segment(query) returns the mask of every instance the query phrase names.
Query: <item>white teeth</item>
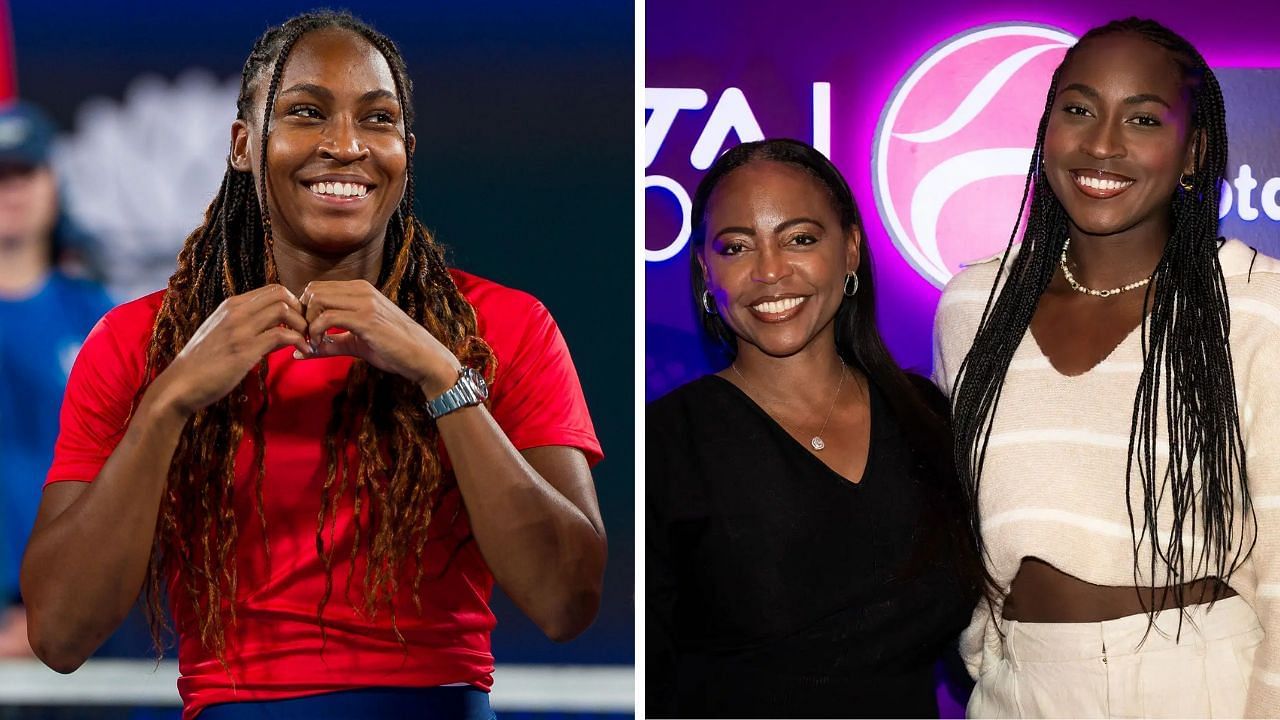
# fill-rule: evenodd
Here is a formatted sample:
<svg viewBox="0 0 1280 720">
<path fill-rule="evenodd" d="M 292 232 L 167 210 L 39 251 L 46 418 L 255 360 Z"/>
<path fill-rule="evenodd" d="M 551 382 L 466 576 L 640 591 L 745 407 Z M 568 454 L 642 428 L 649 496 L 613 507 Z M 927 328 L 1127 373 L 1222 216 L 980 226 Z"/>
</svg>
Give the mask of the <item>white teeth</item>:
<svg viewBox="0 0 1280 720">
<path fill-rule="evenodd" d="M 1132 185 L 1134 181 L 1117 181 L 1092 177 L 1081 175 L 1075 175 L 1076 182 L 1082 186 L 1097 190 L 1108 191 L 1119 190 Z"/>
<path fill-rule="evenodd" d="M 314 193 L 321 195 L 328 195 L 340 197 L 364 197 L 368 192 L 368 187 L 362 184 L 356 183 L 332 182 L 319 182 L 311 185 L 310 190 Z"/>
<path fill-rule="evenodd" d="M 787 311 L 796 307 L 807 299 L 803 297 L 796 297 L 773 301 L 762 302 L 752 306 L 752 309 L 762 313 L 771 314 L 777 314 Z"/>
</svg>

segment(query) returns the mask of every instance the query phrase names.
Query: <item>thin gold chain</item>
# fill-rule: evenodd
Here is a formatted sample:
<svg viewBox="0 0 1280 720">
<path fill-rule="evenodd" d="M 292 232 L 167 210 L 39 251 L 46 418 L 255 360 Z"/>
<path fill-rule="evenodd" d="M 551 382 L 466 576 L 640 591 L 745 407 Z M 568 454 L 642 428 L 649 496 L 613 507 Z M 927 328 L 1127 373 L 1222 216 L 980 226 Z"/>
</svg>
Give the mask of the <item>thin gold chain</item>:
<svg viewBox="0 0 1280 720">
<path fill-rule="evenodd" d="M 842 362 L 841 376 L 827 414 L 818 432 L 809 441 L 810 446 L 816 451 L 824 450 L 826 443 L 822 436 L 833 413 L 835 405 L 841 391 L 844 380 L 847 373 L 847 366 Z M 758 389 L 749 381 L 745 377 L 736 366 L 736 362 L 731 363 L 731 368 L 748 388 L 760 394 Z"/>
</svg>

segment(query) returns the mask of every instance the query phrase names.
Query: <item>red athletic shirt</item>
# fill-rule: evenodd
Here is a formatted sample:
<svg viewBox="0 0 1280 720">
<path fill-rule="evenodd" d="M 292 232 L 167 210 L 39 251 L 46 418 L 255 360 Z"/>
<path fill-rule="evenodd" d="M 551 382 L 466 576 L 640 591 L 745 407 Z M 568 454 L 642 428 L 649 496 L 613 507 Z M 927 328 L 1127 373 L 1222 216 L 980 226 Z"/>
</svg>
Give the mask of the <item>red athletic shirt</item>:
<svg viewBox="0 0 1280 720">
<path fill-rule="evenodd" d="M 264 504 L 271 554 L 266 554 L 255 501 L 252 434 L 247 428 L 237 456 L 234 502 L 238 529 L 236 623 L 227 629 L 225 654 L 231 674 L 200 643 L 191 607 L 183 589 L 169 594 L 179 638 L 180 691 L 187 720 L 212 703 L 279 699 L 372 686 L 417 687 L 464 683 L 488 690 L 493 685 L 490 634 L 496 622 L 487 604 L 494 580 L 473 538 L 456 484 L 450 485 L 430 522 L 419 615 L 411 602 L 412 567 L 402 575 L 396 622 L 406 644 L 398 642 L 385 605 L 370 619 L 352 608 L 363 607 L 364 563 L 358 558 L 349 595 L 345 594 L 354 529 L 349 488 L 337 522 L 332 594 L 324 612 L 327 640 L 322 652 L 317 610 L 324 589 L 325 568 L 316 551 L 317 517 L 327 466 L 323 443 L 334 397 L 344 385 L 351 357 L 294 360 L 290 346 L 269 355 L 268 410 L 264 420 L 265 458 Z M 460 289 L 477 311 L 479 333 L 490 345 L 498 363 L 489 403 L 491 413 L 515 447 L 568 446 L 580 449 L 592 465 L 602 457 L 573 363 L 560 332 L 545 307 L 532 296 L 459 271 L 451 271 Z M 54 461 L 46 482 L 93 480 L 122 436 L 131 403 L 142 380 L 146 349 L 163 293 L 158 292 L 113 309 L 95 326 L 80 352 L 68 381 Z"/>
</svg>

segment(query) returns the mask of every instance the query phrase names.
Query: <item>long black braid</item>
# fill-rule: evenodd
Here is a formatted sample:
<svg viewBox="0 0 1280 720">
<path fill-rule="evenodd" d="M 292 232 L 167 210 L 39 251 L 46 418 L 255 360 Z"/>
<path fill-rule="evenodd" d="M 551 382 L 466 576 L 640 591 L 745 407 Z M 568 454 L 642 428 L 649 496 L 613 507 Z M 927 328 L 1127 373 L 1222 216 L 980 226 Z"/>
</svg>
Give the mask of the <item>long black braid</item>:
<svg viewBox="0 0 1280 720">
<path fill-rule="evenodd" d="M 987 448 L 1009 364 L 1055 271 L 1067 236 L 1068 216 L 1049 186 L 1044 170 L 1044 141 L 1060 75 L 1079 48 L 1094 38 L 1121 33 L 1135 34 L 1167 49 L 1181 69 L 1191 95 L 1192 190 L 1177 190 L 1171 201 L 1172 232 L 1145 295 L 1141 328 L 1143 368 L 1134 400 L 1125 480 L 1134 556 L 1134 578 L 1144 608 L 1153 613 L 1157 603 L 1155 580 L 1164 569 L 1178 605 L 1184 606 L 1184 583 L 1210 574 L 1225 582 L 1253 548 L 1245 529 L 1252 526 L 1253 508 L 1249 493 L 1229 340 L 1230 316 L 1224 277 L 1217 257 L 1219 189 L 1226 173 L 1227 137 L 1223 97 L 1216 77 L 1193 45 L 1157 22 L 1130 17 L 1088 31 L 1055 70 L 1039 126 L 1021 206 L 1030 205 L 1020 251 L 1008 259 L 1024 215 L 1020 212 L 983 313 L 973 345 L 959 368 L 953 400 L 956 459 L 980 553 L 988 555 L 980 530 L 979 491 Z M 1167 420 L 1168 462 L 1162 473 L 1157 466 L 1158 424 Z M 1156 516 L 1165 502 L 1173 524 L 1167 542 L 1163 543 Z M 1129 492 L 1134 482 L 1142 485 L 1142 506 L 1137 508 Z M 1206 542 L 1197 548 L 1188 535 L 1201 528 Z M 1138 554 L 1143 541 L 1151 546 L 1144 564 Z"/>
</svg>

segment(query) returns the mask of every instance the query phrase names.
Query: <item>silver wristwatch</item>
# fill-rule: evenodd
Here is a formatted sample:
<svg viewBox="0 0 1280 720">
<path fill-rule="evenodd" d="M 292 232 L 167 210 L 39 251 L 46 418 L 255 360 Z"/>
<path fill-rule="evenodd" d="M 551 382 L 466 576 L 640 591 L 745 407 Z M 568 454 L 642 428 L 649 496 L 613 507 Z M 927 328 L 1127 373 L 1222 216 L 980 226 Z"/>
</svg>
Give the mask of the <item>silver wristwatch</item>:
<svg viewBox="0 0 1280 720">
<path fill-rule="evenodd" d="M 429 400 L 427 404 L 427 409 L 432 419 L 437 419 L 461 408 L 479 405 L 487 399 L 489 392 L 487 384 L 481 374 L 473 368 L 465 367 L 460 371 L 459 379 L 452 387 L 436 398 Z"/>
</svg>

